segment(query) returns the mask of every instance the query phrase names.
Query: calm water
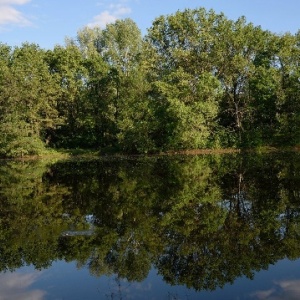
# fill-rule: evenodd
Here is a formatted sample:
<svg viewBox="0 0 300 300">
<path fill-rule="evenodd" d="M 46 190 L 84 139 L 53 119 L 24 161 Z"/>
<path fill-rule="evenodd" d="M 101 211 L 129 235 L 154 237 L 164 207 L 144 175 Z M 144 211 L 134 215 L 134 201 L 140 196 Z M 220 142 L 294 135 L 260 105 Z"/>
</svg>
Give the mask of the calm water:
<svg viewBox="0 0 300 300">
<path fill-rule="evenodd" d="M 0 164 L 0 299 L 30 299 L 34 300 L 51 299 L 204 299 L 300 299 L 300 155 L 296 153 L 274 153 L 265 155 L 243 154 L 136 158 L 124 159 L 74 160 L 52 163 L 45 161 L 19 162 L 7 161 Z"/>
</svg>

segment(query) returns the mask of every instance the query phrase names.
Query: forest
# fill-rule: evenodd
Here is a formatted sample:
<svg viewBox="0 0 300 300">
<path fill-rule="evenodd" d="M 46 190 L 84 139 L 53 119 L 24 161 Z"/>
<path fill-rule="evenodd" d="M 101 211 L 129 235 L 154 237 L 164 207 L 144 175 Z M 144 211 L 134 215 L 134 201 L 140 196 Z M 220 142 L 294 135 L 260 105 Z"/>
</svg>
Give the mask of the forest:
<svg viewBox="0 0 300 300">
<path fill-rule="evenodd" d="M 0 42 L 0 157 L 15 157 L 27 155 L 39 155 L 50 149 L 94 149 L 101 154 L 114 153 L 140 154 L 193 149 L 245 148 L 295 146 L 300 143 L 300 32 L 294 33 L 275 34 L 249 22 L 243 17 L 231 21 L 224 14 L 200 8 L 180 11 L 170 15 L 156 17 L 144 37 L 134 20 L 128 19 L 118 20 L 103 29 L 86 27 L 79 30 L 76 37 L 66 38 L 65 45 L 57 45 L 52 49 L 42 49 L 36 44 L 24 43 L 20 46 L 11 46 Z"/>
</svg>

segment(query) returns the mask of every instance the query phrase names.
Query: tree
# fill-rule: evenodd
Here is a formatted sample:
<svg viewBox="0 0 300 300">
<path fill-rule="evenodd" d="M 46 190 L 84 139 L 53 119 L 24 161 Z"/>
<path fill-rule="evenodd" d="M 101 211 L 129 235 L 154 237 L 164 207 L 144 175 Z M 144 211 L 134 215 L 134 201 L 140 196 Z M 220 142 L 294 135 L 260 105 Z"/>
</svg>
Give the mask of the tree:
<svg viewBox="0 0 300 300">
<path fill-rule="evenodd" d="M 134 22 L 130 19 L 124 19 L 108 25 L 103 31 L 98 48 L 99 53 L 109 65 L 109 78 L 114 92 L 111 96 L 111 101 L 110 105 L 113 105 L 114 115 L 116 141 L 119 149 L 126 152 L 146 152 L 153 149 L 153 145 L 151 138 L 151 123 L 152 117 L 151 110 L 147 96 L 148 85 L 146 81 L 142 59 L 143 46 L 143 42 L 140 30 Z"/>
<path fill-rule="evenodd" d="M 48 62 L 52 76 L 56 81 L 58 97 L 58 106 L 57 108 L 60 116 L 63 121 L 60 127 L 52 133 L 52 145 L 60 147 L 90 146 L 94 144 L 88 139 L 90 138 L 88 122 L 89 118 L 88 103 L 85 102 L 85 97 L 87 81 L 86 79 L 87 73 L 83 61 L 83 56 L 77 46 L 73 45 L 67 45 L 66 47 L 56 46 L 53 51 L 48 51 Z"/>
<path fill-rule="evenodd" d="M 300 48 L 300 35 L 299 31 L 295 36 L 288 33 L 281 36 L 277 37 L 277 52 L 274 58 L 274 63 L 276 67 L 278 75 L 278 90 L 277 92 L 278 96 L 276 100 L 277 114 L 277 120 L 279 124 L 276 134 L 277 136 L 277 143 L 292 145 L 298 144 L 300 141 L 300 133 L 299 129 L 300 123 L 300 96 L 299 92 L 300 82 L 299 80 L 300 76 L 299 62 Z"/>
<path fill-rule="evenodd" d="M 151 147 L 151 141 L 149 137 L 150 126 L 148 121 L 150 113 L 146 96 L 147 84 L 144 77 L 141 61 L 142 47 L 143 45 L 140 31 L 134 22 L 128 18 L 124 20 L 118 20 L 114 23 L 109 25 L 103 30 L 97 27 L 93 28 L 86 27 L 78 31 L 76 40 L 68 40 L 68 45 L 77 47 L 83 58 L 83 63 L 87 72 L 85 79 L 86 86 L 84 98 L 85 105 L 89 107 L 90 111 L 85 113 L 89 118 L 95 141 L 95 145 L 100 148 L 102 152 L 113 150 L 121 150 L 124 152 L 147 152 Z"/>
<path fill-rule="evenodd" d="M 216 29 L 218 33 L 216 36 L 216 42 L 214 47 L 214 51 L 216 59 L 216 75 L 220 81 L 224 92 L 224 96 L 221 102 L 221 108 L 220 112 L 221 124 L 234 135 L 235 133 L 237 140 L 233 143 L 240 145 L 247 142 L 245 136 L 245 132 L 251 128 L 253 119 L 253 109 L 255 109 L 253 103 L 255 100 L 249 85 L 252 78 L 259 71 L 256 58 L 264 51 L 268 51 L 268 43 L 270 39 L 270 33 L 261 29 L 260 27 L 255 26 L 251 23 L 247 23 L 245 18 L 241 17 L 236 21 L 227 20 L 219 25 Z"/>
<path fill-rule="evenodd" d="M 156 139 L 163 148 L 183 149 L 192 148 L 202 148 L 213 145 L 213 134 L 217 126 L 217 121 L 219 102 L 222 92 L 220 84 L 214 74 L 215 68 L 213 57 L 213 49 L 215 41 L 214 32 L 216 25 L 224 19 L 223 15 L 217 15 L 212 11 L 206 12 L 203 8 L 194 10 L 186 10 L 166 17 L 162 16 L 155 20 L 146 37 L 148 56 L 148 66 L 149 76 L 153 82 L 153 91 L 156 104 L 156 115 L 158 122 Z"/>
<path fill-rule="evenodd" d="M 47 131 L 56 127 L 60 120 L 57 109 L 57 87 L 50 73 L 45 60 L 45 51 L 40 49 L 37 45 L 24 43 L 21 47 L 17 47 L 10 53 L 9 62 L 5 67 L 6 76 L 2 80 L 3 88 L 4 92 L 1 98 L 2 113 L 0 117 L 2 122 L 1 131 L 1 143 L 2 154 L 9 156 L 17 156 L 27 154 L 37 154 L 43 150 L 47 137 Z"/>
<path fill-rule="evenodd" d="M 91 143 L 92 140 L 93 145 L 102 149 L 108 149 L 116 146 L 116 136 L 115 109 L 113 99 L 115 94 L 114 87 L 110 74 L 110 67 L 108 63 L 99 52 L 100 50 L 100 44 L 103 38 L 103 31 L 97 27 L 93 28 L 85 27 L 79 31 L 75 40 L 68 40 L 67 43 L 78 48 L 82 56 L 83 65 L 86 70 L 86 88 L 83 96 L 85 105 L 89 108 L 85 113 L 86 124 L 89 129 L 90 134 L 88 134 Z"/>
</svg>

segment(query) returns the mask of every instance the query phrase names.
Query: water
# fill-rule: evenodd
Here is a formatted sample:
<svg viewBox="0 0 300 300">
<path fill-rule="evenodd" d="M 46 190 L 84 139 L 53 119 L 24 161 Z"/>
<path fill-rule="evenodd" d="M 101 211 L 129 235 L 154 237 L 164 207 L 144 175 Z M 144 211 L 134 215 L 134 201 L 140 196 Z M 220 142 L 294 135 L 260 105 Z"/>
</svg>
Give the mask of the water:
<svg viewBox="0 0 300 300">
<path fill-rule="evenodd" d="M 299 299 L 300 291 L 300 268 L 299 261 L 282 260 L 275 266 L 270 266 L 269 271 L 262 271 L 256 274 L 254 280 L 242 278 L 236 280 L 234 285 L 227 284 L 223 289 L 218 288 L 214 292 L 189 290 L 182 286 L 171 286 L 165 283 L 162 277 L 157 275 L 156 270 L 152 269 L 146 278 L 141 282 L 129 282 L 125 279 L 120 279 L 115 275 L 109 277 L 103 276 L 99 278 L 91 276 L 86 268 L 78 270 L 75 263 L 55 262 L 52 267 L 42 271 L 37 271 L 32 267 L 24 267 L 12 273 L 0 274 L 0 299 L 67 299 L 103 299 Z"/>
<path fill-rule="evenodd" d="M 110 158 L 95 160 L 72 160 L 56 163 L 45 161 L 13 162 L 1 162 L 0 170 L 0 299 L 188 299 L 300 299 L 300 156 L 294 152 L 265 154 L 241 154 L 132 158 Z"/>
</svg>

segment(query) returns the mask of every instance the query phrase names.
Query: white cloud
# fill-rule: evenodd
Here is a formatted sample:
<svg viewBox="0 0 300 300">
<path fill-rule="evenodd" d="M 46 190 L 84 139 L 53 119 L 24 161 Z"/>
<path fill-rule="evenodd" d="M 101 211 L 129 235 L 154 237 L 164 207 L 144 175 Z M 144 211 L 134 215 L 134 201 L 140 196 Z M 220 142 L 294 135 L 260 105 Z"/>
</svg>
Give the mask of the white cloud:
<svg viewBox="0 0 300 300">
<path fill-rule="evenodd" d="M 121 4 L 110 4 L 109 9 L 114 12 L 112 13 L 117 16 L 122 16 L 122 15 L 131 13 L 131 9 L 130 8 L 125 6 Z"/>
<path fill-rule="evenodd" d="M 0 0 L 0 5 L 22 5 L 27 3 L 31 1 L 32 0 Z"/>
<path fill-rule="evenodd" d="M 21 26 L 27 26 L 31 24 L 31 22 L 18 10 L 13 7 L 15 5 L 23 5 L 30 2 L 32 0 L 0 0 L 0 25 L 15 24 Z"/>
<path fill-rule="evenodd" d="M 124 5 L 119 3 L 120 4 L 110 4 L 107 8 L 107 9 L 102 12 L 94 17 L 92 22 L 86 25 L 90 27 L 94 27 L 98 26 L 102 28 L 104 28 L 107 24 L 115 22 L 118 19 L 122 17 L 131 13 L 131 9 L 128 7 Z M 100 4 L 103 5 L 103 3 Z"/>
<path fill-rule="evenodd" d="M 103 11 L 102 13 L 98 15 L 93 18 L 93 22 L 89 23 L 88 26 L 90 27 L 94 27 L 98 26 L 102 28 L 104 28 L 107 24 L 115 22 L 117 19 L 117 17 L 113 15 L 108 11 Z"/>
<path fill-rule="evenodd" d="M 46 294 L 44 291 L 36 289 L 37 290 L 28 290 L 32 284 L 36 281 L 38 277 L 38 273 L 27 273 L 25 274 L 11 273 L 0 274 L 0 300 L 7 300 L 11 299 L 18 300 L 26 299 L 37 300 L 43 300 Z"/>
</svg>

